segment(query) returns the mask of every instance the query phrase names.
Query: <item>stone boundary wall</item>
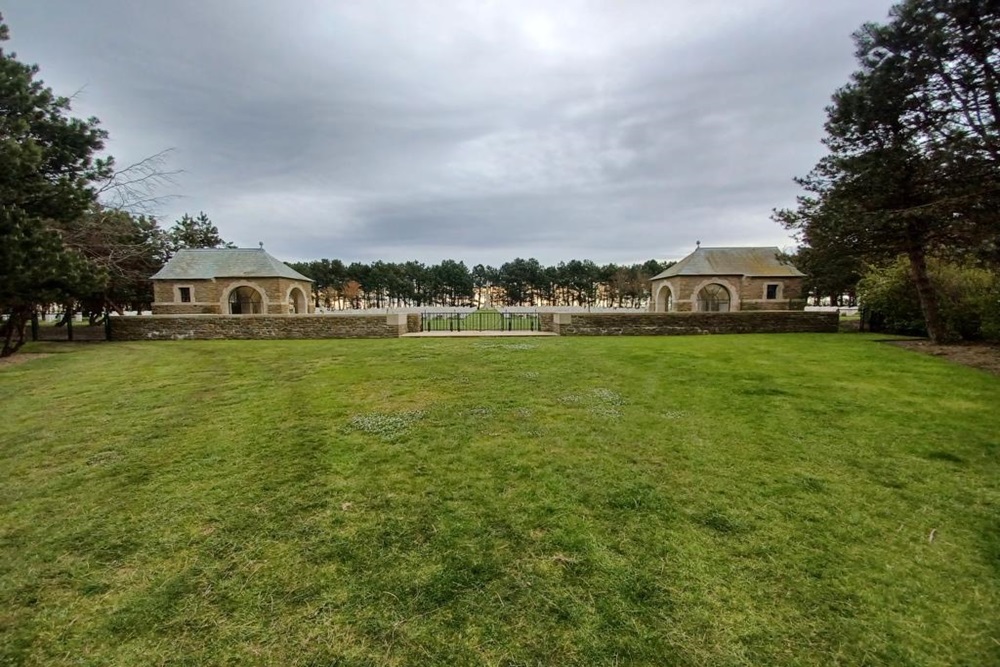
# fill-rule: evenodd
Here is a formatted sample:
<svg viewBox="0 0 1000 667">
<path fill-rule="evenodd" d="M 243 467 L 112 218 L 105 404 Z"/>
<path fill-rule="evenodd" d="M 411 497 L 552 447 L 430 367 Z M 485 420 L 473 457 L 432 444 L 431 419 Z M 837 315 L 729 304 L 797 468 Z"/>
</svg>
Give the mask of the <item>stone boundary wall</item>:
<svg viewBox="0 0 1000 667">
<path fill-rule="evenodd" d="M 409 323 L 406 315 L 332 315 L 326 314 L 302 315 L 214 315 L 111 317 L 111 341 L 218 339 L 302 339 L 363 338 L 396 338 L 407 332 Z"/>
<path fill-rule="evenodd" d="M 839 315 L 835 313 L 823 313 L 796 311 L 738 311 L 725 313 L 683 312 L 657 313 L 622 313 L 616 314 L 602 313 L 582 314 L 556 313 L 552 315 L 551 329 L 546 329 L 547 322 L 543 319 L 542 328 L 566 336 L 662 335 L 757 333 L 837 333 L 839 324 Z"/>
<path fill-rule="evenodd" d="M 320 339 L 343 338 L 393 338 L 420 330 L 420 314 L 387 314 L 372 315 L 305 314 L 299 315 L 264 315 L 242 316 L 220 315 L 165 315 L 110 318 L 111 341 L 209 339 Z M 568 336 L 670 335 L 741 333 L 834 333 L 838 331 L 839 317 L 838 313 L 791 311 L 740 311 L 727 313 L 540 313 L 540 330 Z"/>
</svg>

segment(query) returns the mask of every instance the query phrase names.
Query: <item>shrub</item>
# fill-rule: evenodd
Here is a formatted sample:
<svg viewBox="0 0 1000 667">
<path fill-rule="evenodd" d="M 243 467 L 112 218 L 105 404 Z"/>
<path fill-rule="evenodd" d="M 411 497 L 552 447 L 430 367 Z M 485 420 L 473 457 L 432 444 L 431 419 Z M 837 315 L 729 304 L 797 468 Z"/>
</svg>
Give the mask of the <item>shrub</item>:
<svg viewBox="0 0 1000 667">
<path fill-rule="evenodd" d="M 979 304 L 981 315 L 981 334 L 984 339 L 997 341 L 1000 340 L 1000 276 L 994 276 L 994 279 L 990 287 L 981 297 Z"/>
<path fill-rule="evenodd" d="M 994 272 L 978 267 L 932 259 L 928 263 L 931 281 L 937 293 L 941 317 L 952 334 L 965 340 L 988 339 L 1000 339 L 1000 276 Z M 908 259 L 901 257 L 887 266 L 869 268 L 858 285 L 859 299 L 865 310 L 872 329 L 907 335 L 926 335 L 926 329 L 915 286 L 910 275 Z"/>
</svg>

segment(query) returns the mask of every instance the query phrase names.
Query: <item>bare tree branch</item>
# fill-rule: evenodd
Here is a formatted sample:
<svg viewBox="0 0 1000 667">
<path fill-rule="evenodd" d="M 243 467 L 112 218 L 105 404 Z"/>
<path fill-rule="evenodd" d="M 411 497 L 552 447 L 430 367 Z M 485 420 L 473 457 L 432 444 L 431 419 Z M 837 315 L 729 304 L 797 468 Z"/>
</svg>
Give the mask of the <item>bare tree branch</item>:
<svg viewBox="0 0 1000 667">
<path fill-rule="evenodd" d="M 106 208 L 144 215 L 153 215 L 163 203 L 178 196 L 173 194 L 162 195 L 157 193 L 163 187 L 176 185 L 175 176 L 183 170 L 166 170 L 165 165 L 173 149 L 166 149 L 116 171 L 96 188 L 96 194 L 102 205 Z"/>
</svg>

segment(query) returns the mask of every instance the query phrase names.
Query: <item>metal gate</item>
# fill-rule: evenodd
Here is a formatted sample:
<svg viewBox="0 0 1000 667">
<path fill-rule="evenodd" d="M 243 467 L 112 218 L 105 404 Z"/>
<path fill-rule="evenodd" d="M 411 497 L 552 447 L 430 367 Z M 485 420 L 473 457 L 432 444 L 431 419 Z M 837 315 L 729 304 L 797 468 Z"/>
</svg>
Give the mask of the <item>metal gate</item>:
<svg viewBox="0 0 1000 667">
<path fill-rule="evenodd" d="M 99 341 L 110 340 L 110 325 L 109 316 L 105 314 L 93 324 L 83 321 L 73 321 L 71 317 L 65 324 L 57 324 L 60 318 L 56 317 L 42 321 L 37 316 L 33 317 L 30 323 L 30 333 L 32 341 Z"/>
<path fill-rule="evenodd" d="M 479 310 L 470 312 L 425 312 L 421 314 L 421 331 L 448 331 L 452 332 L 473 331 L 481 332 L 496 331 L 540 331 L 540 320 L 538 312 L 520 313 L 503 312 L 492 310 Z"/>
</svg>

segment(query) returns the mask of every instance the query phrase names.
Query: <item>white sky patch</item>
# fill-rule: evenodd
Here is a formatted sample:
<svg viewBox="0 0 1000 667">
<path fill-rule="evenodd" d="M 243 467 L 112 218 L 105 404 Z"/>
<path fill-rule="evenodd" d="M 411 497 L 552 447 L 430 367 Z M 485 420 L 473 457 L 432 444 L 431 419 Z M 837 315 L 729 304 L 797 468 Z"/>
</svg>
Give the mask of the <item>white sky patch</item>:
<svg viewBox="0 0 1000 667">
<path fill-rule="evenodd" d="M 488 191 L 534 191 L 570 187 L 580 187 L 600 182 L 603 171 L 604 154 L 591 138 L 577 133 L 555 129 L 548 131 L 511 131 L 492 134 L 458 144 L 447 164 L 447 170 L 464 185 Z"/>
<path fill-rule="evenodd" d="M 532 47 L 545 51 L 556 51 L 564 48 L 563 43 L 557 38 L 555 26 L 550 18 L 540 14 L 532 14 L 524 17 L 521 22 L 521 30 Z"/>
<path fill-rule="evenodd" d="M 280 243 L 281 238 L 298 234 L 309 234 L 318 227 L 318 221 L 323 220 L 321 230 L 328 235 L 346 234 L 360 224 L 357 212 L 357 201 L 354 197 L 311 191 L 294 192 L 282 191 L 271 192 L 262 191 L 242 194 L 228 199 L 211 216 L 220 228 L 222 236 L 242 247 L 252 247 L 262 240 L 268 245 Z"/>
</svg>

